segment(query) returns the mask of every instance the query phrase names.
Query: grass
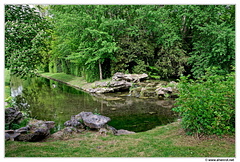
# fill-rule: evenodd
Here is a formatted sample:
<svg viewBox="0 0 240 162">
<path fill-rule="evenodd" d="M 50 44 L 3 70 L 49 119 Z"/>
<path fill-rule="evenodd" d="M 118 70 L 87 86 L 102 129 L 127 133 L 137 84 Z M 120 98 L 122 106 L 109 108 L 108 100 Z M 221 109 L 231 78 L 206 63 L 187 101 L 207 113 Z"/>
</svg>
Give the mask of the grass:
<svg viewBox="0 0 240 162">
<path fill-rule="evenodd" d="M 55 80 L 62 82 L 64 82 L 64 83 L 69 85 L 70 86 L 71 86 L 85 90 L 86 89 L 95 87 L 95 82 L 91 83 L 89 83 L 83 78 L 85 77 L 79 77 L 63 73 L 45 73 L 41 72 L 40 74 L 39 72 L 40 76 Z M 111 81 L 109 80 L 111 79 L 103 79 L 105 80 L 101 80 L 101 82 Z"/>
<path fill-rule="evenodd" d="M 160 126 L 154 129 L 144 132 L 129 135 L 117 136 L 110 135 L 104 136 L 96 133 L 86 132 L 79 134 L 77 134 L 63 140 L 55 140 L 50 138 L 44 142 L 25 142 L 9 141 L 5 142 L 5 156 L 8 157 L 235 157 L 235 137 L 231 136 L 219 137 L 211 137 L 200 139 L 190 136 L 185 135 L 178 122 L 175 122 L 164 126 Z"/>
<path fill-rule="evenodd" d="M 92 84 L 94 83 L 87 83 L 85 79 L 83 77 L 79 77 L 63 73 L 40 73 L 41 76 L 44 77 L 51 79 L 52 79 L 63 82 L 69 85 L 83 89 L 84 88 L 88 88 L 93 86 Z"/>
</svg>

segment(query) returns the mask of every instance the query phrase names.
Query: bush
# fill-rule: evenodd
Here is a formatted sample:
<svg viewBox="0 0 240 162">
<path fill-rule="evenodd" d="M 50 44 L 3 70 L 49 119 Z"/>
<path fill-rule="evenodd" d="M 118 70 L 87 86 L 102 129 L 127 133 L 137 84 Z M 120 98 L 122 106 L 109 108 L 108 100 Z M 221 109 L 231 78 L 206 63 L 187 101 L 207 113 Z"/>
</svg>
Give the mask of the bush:
<svg viewBox="0 0 240 162">
<path fill-rule="evenodd" d="M 179 97 L 177 100 L 176 104 L 178 107 L 173 108 L 174 111 L 179 112 L 182 118 L 182 122 L 181 123 L 186 132 L 191 135 L 195 133 L 199 135 L 202 134 L 215 134 L 220 135 L 227 134 L 231 134 L 235 133 L 235 73 L 228 74 L 227 76 L 221 76 L 208 72 L 205 76 L 199 79 L 194 81 L 184 76 L 180 78 L 180 81 L 178 86 L 179 90 Z"/>
</svg>

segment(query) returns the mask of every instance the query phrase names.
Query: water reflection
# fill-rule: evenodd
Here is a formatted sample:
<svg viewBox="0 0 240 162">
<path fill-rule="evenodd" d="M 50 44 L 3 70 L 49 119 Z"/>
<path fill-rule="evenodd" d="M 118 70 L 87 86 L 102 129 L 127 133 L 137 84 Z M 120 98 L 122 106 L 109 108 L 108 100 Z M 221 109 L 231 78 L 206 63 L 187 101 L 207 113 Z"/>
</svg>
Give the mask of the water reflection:
<svg viewBox="0 0 240 162">
<path fill-rule="evenodd" d="M 16 86 L 19 91 L 12 91 L 12 95 L 15 95 L 18 103 L 22 110 L 31 112 L 32 117 L 43 120 L 51 120 L 55 122 L 60 129 L 64 122 L 70 119 L 72 115 L 75 115 L 83 111 L 89 111 L 102 114 L 111 118 L 110 125 L 118 129 L 125 129 L 138 132 L 148 130 L 160 125 L 163 125 L 173 121 L 176 117 L 174 113 L 171 111 L 174 101 L 169 100 L 142 99 L 131 97 L 127 97 L 127 94 L 124 95 L 121 93 L 108 94 L 104 96 L 95 97 L 86 93 L 65 85 L 61 83 L 40 77 L 32 78 L 22 81 L 16 77 L 12 77 L 11 82 L 11 89 L 16 90 Z"/>
</svg>

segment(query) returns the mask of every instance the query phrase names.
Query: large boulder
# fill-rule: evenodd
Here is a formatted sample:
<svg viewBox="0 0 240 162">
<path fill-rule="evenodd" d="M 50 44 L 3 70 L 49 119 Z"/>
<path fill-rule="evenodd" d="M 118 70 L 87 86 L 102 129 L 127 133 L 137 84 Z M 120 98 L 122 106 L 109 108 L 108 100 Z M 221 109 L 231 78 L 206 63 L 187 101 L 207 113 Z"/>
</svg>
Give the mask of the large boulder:
<svg viewBox="0 0 240 162">
<path fill-rule="evenodd" d="M 120 80 L 122 81 L 116 81 L 100 82 L 96 82 L 95 84 L 96 88 L 90 88 L 85 90 L 91 93 L 99 93 L 97 94 L 106 93 L 120 91 L 124 91 L 129 89 L 132 85 L 133 84 L 124 80 Z"/>
<path fill-rule="evenodd" d="M 119 72 L 118 72 L 114 74 L 112 78 L 113 81 L 119 81 L 123 80 L 132 82 L 136 83 L 134 82 L 140 82 L 140 80 L 145 79 L 149 76 L 148 75 L 144 73 L 142 74 L 126 74 Z"/>
<path fill-rule="evenodd" d="M 95 88 L 84 89 L 88 92 L 93 93 L 99 93 L 97 94 L 112 92 L 122 91 L 129 90 L 130 87 L 132 87 L 132 82 L 137 83 L 135 82 L 140 82 L 140 80 L 142 80 L 148 77 L 148 75 L 146 74 L 126 74 L 118 72 L 114 74 L 112 78 L 112 81 L 102 82 L 96 82 L 95 84 Z"/>
<path fill-rule="evenodd" d="M 106 126 L 107 122 L 109 122 L 111 119 L 108 117 L 100 115 L 93 114 L 92 112 L 81 112 L 80 114 L 82 118 L 84 124 L 90 128 L 98 129 L 100 128 L 104 128 Z"/>
<path fill-rule="evenodd" d="M 5 140 L 10 140 L 8 139 L 15 141 L 27 141 L 31 142 L 40 141 L 46 138 L 50 133 L 50 129 L 54 127 L 55 123 L 52 121 L 45 121 L 39 120 L 33 119 L 35 120 L 31 120 L 27 126 L 25 127 L 20 128 L 16 130 L 6 130 L 5 133 Z"/>
<path fill-rule="evenodd" d="M 112 81 L 109 83 L 109 87 L 111 87 L 115 90 L 114 91 L 124 90 L 128 90 L 132 85 L 132 83 L 122 80 L 123 81 Z"/>
</svg>

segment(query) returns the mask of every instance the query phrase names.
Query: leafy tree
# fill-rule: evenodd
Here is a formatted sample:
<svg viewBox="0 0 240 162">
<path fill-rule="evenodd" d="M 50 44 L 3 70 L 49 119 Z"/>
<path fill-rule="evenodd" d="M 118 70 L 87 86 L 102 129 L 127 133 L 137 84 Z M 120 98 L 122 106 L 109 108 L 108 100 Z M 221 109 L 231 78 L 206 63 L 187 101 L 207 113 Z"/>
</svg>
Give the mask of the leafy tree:
<svg viewBox="0 0 240 162">
<path fill-rule="evenodd" d="M 11 73 L 23 77 L 27 75 L 35 75 L 37 67 L 41 63 L 42 55 L 39 53 L 45 49 L 45 45 L 43 39 L 45 32 L 44 30 L 47 28 L 47 24 L 45 20 L 41 17 L 39 15 L 34 8 L 32 8 L 27 5 L 5 5 L 5 67 L 11 71 Z"/>
<path fill-rule="evenodd" d="M 114 17 L 106 11 L 106 7 L 102 6 L 52 6 L 52 12 L 56 21 L 54 35 L 56 35 L 56 41 L 53 43 L 56 43 L 53 48 L 53 52 L 55 56 L 55 58 L 64 60 L 64 62 L 70 61 L 82 67 L 83 72 L 88 81 L 92 81 L 100 78 L 101 79 L 103 78 L 102 65 L 105 61 L 109 60 L 113 60 L 115 58 L 114 53 L 117 49 L 117 47 L 113 36 L 117 26 L 124 22 L 121 20 L 115 20 L 107 18 L 109 17 Z M 96 69 L 99 69 L 99 73 L 96 75 Z M 89 74 L 94 78 L 89 78 Z"/>
<path fill-rule="evenodd" d="M 225 71 L 225 75 L 231 71 L 231 66 L 234 65 L 235 55 L 235 39 L 234 41 L 235 33 L 235 24 L 234 20 L 235 14 L 235 6 L 223 5 L 177 5 L 175 6 L 168 6 L 172 13 L 175 13 L 175 16 L 171 15 L 172 19 L 176 21 L 176 25 L 180 26 L 183 47 L 189 54 L 188 64 L 192 67 L 191 70 L 195 78 L 199 77 L 205 73 L 207 67 L 218 67 Z"/>
<path fill-rule="evenodd" d="M 54 25 L 52 37 L 51 65 L 54 65 L 55 71 L 62 71 L 73 74 L 73 68 L 83 72 L 83 75 L 91 77 L 87 81 L 93 81 L 99 78 L 108 77 L 112 74 L 118 71 L 133 73 L 141 73 L 145 72 L 151 75 L 156 75 L 162 78 L 178 77 L 182 74 L 191 74 L 196 78 L 204 74 L 207 67 L 219 67 L 224 74 L 231 72 L 231 65 L 234 65 L 235 53 L 234 54 L 235 42 L 234 38 L 235 32 L 234 20 L 235 7 L 230 5 L 56 5 L 51 7 Z"/>
</svg>

